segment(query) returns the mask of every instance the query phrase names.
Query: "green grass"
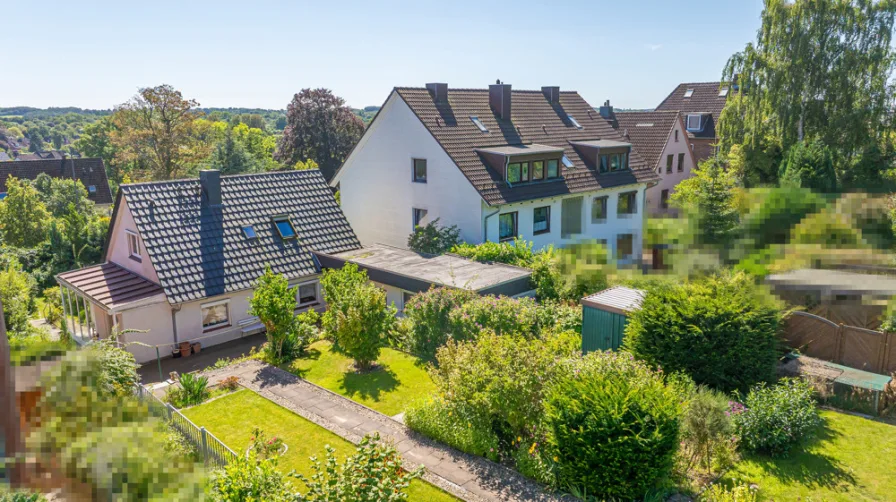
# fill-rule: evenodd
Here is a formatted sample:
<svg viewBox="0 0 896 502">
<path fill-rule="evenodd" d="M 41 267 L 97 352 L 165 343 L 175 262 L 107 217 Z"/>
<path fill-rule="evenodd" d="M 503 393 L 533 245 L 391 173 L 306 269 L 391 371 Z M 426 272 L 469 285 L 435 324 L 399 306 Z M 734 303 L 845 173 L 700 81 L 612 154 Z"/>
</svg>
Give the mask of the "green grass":
<svg viewBox="0 0 896 502">
<path fill-rule="evenodd" d="M 821 413 L 825 424 L 805 446 L 795 449 L 787 458 L 773 459 L 762 456 L 748 456 L 727 473 L 723 481 L 758 485 L 761 500 L 787 501 L 883 501 L 896 499 L 896 426 L 836 412 L 826 411 Z"/>
<path fill-rule="evenodd" d="M 413 402 L 422 397 L 432 395 L 435 391 L 435 386 L 426 370 L 425 363 L 419 359 L 402 352 L 387 348 L 383 348 L 377 362 L 378 366 L 375 370 L 362 374 L 356 373 L 352 367 L 352 359 L 332 351 L 332 344 L 327 341 L 318 341 L 310 346 L 305 356 L 294 361 L 285 369 L 313 383 L 344 396 L 389 416 L 393 416 L 402 412 Z"/>
<path fill-rule="evenodd" d="M 335 448 L 337 457 L 341 460 L 355 451 L 354 445 L 342 438 L 249 390 L 243 389 L 210 402 L 183 411 L 184 415 L 198 425 L 204 427 L 239 454 L 244 454 L 249 445 L 252 431 L 256 426 L 262 429 L 268 437 L 280 437 L 288 446 L 288 452 L 280 458 L 279 467 L 286 473 L 293 469 L 309 477 L 313 474 L 310 456 L 317 456 L 322 462 L 326 457 L 325 444 Z M 409 489 L 409 500 L 442 501 L 456 501 L 455 497 L 419 479 L 413 481 Z M 296 487 L 303 489 L 302 483 L 296 480 Z"/>
</svg>

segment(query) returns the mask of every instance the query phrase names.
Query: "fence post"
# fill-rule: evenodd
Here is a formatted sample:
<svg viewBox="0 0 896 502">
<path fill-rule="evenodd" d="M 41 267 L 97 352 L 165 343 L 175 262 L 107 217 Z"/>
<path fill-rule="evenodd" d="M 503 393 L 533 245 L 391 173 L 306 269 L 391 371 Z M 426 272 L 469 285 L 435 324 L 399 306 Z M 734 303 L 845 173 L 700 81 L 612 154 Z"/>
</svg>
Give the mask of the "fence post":
<svg viewBox="0 0 896 502">
<path fill-rule="evenodd" d="M 833 361 L 838 364 L 842 362 L 842 349 L 843 327 L 843 323 L 838 323 L 837 331 L 836 336 L 836 342 Z"/>
<path fill-rule="evenodd" d="M 155 348 L 157 356 L 157 361 L 160 380 L 160 382 L 164 382 L 165 380 L 162 373 L 159 348 L 157 345 Z"/>
<path fill-rule="evenodd" d="M 207 432 L 204 426 L 200 427 L 202 446 L 203 453 L 205 465 L 205 467 L 208 467 L 208 455 L 207 436 Z"/>
</svg>

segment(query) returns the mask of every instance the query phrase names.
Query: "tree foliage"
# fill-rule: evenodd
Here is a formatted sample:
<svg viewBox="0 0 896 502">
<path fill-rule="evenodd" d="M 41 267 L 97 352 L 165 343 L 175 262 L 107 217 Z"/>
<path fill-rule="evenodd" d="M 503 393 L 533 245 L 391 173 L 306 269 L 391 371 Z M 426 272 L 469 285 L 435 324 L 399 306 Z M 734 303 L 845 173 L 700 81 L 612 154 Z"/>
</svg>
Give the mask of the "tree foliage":
<svg viewBox="0 0 896 502">
<path fill-rule="evenodd" d="M 817 139 L 812 141 L 801 141 L 793 145 L 788 152 L 780 168 L 779 180 L 782 187 L 806 188 L 825 193 L 831 193 L 836 190 L 837 179 L 830 150 Z"/>
<path fill-rule="evenodd" d="M 29 248 L 36 246 L 46 238 L 47 225 L 50 215 L 38 191 L 29 182 L 11 177 L 7 179 L 7 195 L 0 203 L 0 234 L 4 245 Z"/>
<path fill-rule="evenodd" d="M 461 242 L 459 237 L 460 231 L 456 225 L 446 226 L 439 225 L 439 218 L 437 218 L 423 226 L 416 226 L 414 230 L 408 238 L 407 244 L 409 249 L 421 253 L 425 253 L 438 255 L 446 253 Z"/>
<path fill-rule="evenodd" d="M 279 140 L 275 158 L 286 165 L 293 165 L 297 162 L 306 159 L 312 159 L 319 164 L 321 171 L 329 181 L 364 132 L 364 124 L 345 103 L 343 99 L 336 96 L 328 89 L 313 89 L 307 88 L 294 95 L 287 108 L 287 124 Z"/>
<path fill-rule="evenodd" d="M 728 170 L 717 157 L 706 160 L 693 170 L 691 177 L 679 183 L 672 197 L 673 202 L 697 217 L 698 239 L 701 244 L 717 246 L 721 247 L 727 244 L 733 236 L 733 232 L 737 225 L 739 216 L 734 203 L 734 190 L 737 185 L 733 172 Z"/>
<path fill-rule="evenodd" d="M 268 342 L 265 349 L 271 362 L 278 364 L 290 361 L 301 354 L 310 342 L 310 334 L 307 325 L 316 322 L 317 317 L 316 312 L 295 316 L 297 301 L 298 286 L 290 288 L 286 278 L 267 267 L 265 272 L 259 279 L 255 289 L 249 300 L 250 307 L 249 314 L 257 316 L 265 327 Z"/>
</svg>

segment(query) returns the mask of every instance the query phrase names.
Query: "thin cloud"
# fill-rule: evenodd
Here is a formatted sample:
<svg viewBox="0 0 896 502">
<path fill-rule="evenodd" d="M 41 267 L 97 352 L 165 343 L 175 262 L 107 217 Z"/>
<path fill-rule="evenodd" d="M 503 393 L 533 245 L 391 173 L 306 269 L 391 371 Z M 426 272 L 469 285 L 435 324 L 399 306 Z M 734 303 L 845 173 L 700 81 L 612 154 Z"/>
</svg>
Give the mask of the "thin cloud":
<svg viewBox="0 0 896 502">
<path fill-rule="evenodd" d="M 644 44 L 644 48 L 645 48 L 651 51 L 655 51 L 659 50 L 664 46 L 661 44 Z"/>
</svg>

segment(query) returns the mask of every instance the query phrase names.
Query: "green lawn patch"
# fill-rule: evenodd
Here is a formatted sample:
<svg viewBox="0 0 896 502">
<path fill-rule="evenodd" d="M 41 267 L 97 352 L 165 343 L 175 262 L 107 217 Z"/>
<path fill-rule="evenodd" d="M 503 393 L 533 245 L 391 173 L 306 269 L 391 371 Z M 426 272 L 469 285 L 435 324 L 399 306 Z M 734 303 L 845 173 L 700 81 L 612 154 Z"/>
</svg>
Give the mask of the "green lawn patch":
<svg viewBox="0 0 896 502">
<path fill-rule="evenodd" d="M 286 472 L 293 470 L 310 477 L 313 473 L 310 457 L 315 456 L 322 461 L 326 458 L 325 444 L 334 447 L 340 460 L 354 451 L 354 445 L 338 436 L 288 410 L 273 403 L 249 390 L 243 389 L 210 402 L 184 410 L 183 414 L 199 426 L 203 426 L 239 454 L 244 454 L 249 445 L 252 431 L 256 426 L 262 429 L 268 437 L 280 437 L 288 446 L 288 452 L 280 458 L 279 467 Z M 430 484 L 418 479 L 413 481 L 409 490 L 409 500 L 444 501 L 457 501 L 454 497 Z M 295 487 L 303 488 L 302 483 L 295 479 Z"/>
<path fill-rule="evenodd" d="M 828 501 L 875 501 L 892 500 L 896 489 L 896 426 L 832 411 L 822 411 L 823 425 L 812 440 L 802 447 L 796 449 L 786 458 L 776 459 L 755 455 L 746 457 L 725 475 L 723 481 L 758 485 L 760 498 L 764 500 L 787 501 L 795 500 Z"/>
<path fill-rule="evenodd" d="M 389 416 L 395 415 L 405 411 L 409 404 L 421 397 L 432 395 L 436 390 L 423 361 L 408 354 L 387 348 L 382 349 L 376 369 L 362 374 L 355 373 L 351 359 L 333 351 L 331 341 L 318 341 L 310 346 L 305 356 L 294 361 L 285 369 L 313 383 L 344 396 Z"/>
</svg>

